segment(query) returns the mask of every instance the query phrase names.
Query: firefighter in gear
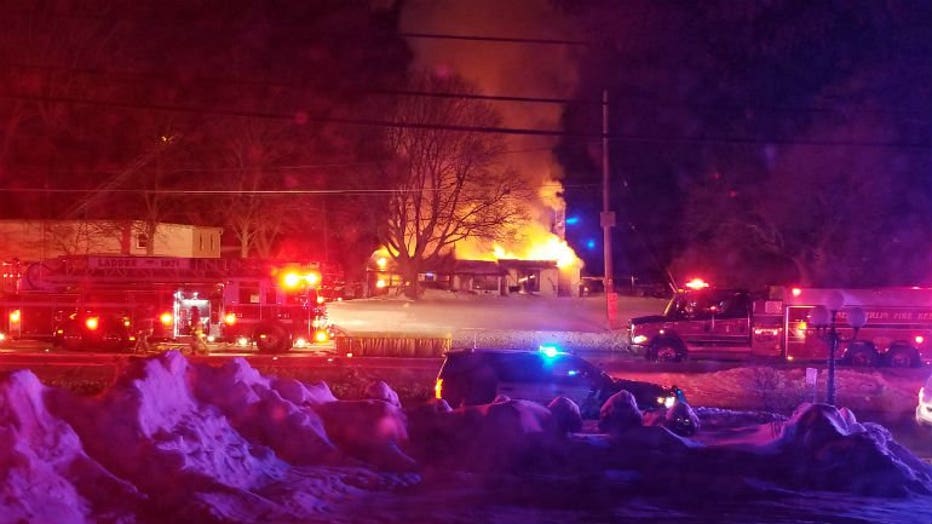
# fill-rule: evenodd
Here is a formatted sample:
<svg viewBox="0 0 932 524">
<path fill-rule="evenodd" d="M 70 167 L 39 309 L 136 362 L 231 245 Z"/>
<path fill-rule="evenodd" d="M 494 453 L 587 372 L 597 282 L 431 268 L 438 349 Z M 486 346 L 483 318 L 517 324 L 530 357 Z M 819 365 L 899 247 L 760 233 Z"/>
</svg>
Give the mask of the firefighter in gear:
<svg viewBox="0 0 932 524">
<path fill-rule="evenodd" d="M 192 306 L 190 312 L 190 335 L 191 339 L 190 343 L 192 352 L 194 354 L 208 354 L 208 348 L 206 342 L 206 336 L 204 332 L 204 327 L 201 318 L 199 309 L 195 306 Z"/>
</svg>

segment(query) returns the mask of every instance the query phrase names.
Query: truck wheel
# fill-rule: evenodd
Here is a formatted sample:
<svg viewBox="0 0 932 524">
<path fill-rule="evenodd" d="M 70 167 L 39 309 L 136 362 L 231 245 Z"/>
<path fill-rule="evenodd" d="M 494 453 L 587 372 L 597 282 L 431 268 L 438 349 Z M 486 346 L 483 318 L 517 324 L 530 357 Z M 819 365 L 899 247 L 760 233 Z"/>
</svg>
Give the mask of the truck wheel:
<svg viewBox="0 0 932 524">
<path fill-rule="evenodd" d="M 915 349 L 904 345 L 894 345 L 889 351 L 887 355 L 887 362 L 890 367 L 906 368 L 907 367 L 916 367 L 919 362 L 918 356 Z"/>
<path fill-rule="evenodd" d="M 264 324 L 257 327 L 254 335 L 254 339 L 258 350 L 263 353 L 282 353 L 290 349 L 291 343 L 291 339 L 287 330 L 280 324 L 274 323 L 272 324 Z"/>
<path fill-rule="evenodd" d="M 685 349 L 678 342 L 670 340 L 661 340 L 654 343 L 651 347 L 648 353 L 648 360 L 655 362 L 680 362 L 685 360 L 686 354 Z"/>
<path fill-rule="evenodd" d="M 846 363 L 852 366 L 856 366 L 865 367 L 870 366 L 872 367 L 877 365 L 879 357 L 872 344 L 855 342 L 847 348 L 844 359 Z"/>
</svg>

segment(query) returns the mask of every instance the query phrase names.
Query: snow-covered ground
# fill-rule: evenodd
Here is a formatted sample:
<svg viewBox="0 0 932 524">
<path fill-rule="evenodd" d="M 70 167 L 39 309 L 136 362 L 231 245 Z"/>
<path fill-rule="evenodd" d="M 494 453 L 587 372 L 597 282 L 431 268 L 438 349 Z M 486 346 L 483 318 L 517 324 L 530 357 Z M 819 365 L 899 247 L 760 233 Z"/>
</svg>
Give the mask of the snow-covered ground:
<svg viewBox="0 0 932 524">
<path fill-rule="evenodd" d="M 328 386 L 263 375 L 242 358 L 219 367 L 190 363 L 181 353 L 173 352 L 134 362 L 110 390 L 90 398 L 43 385 L 28 369 L 0 377 L 0 522 L 460 522 L 464 523 L 595 522 L 932 522 L 932 469 L 895 441 L 883 426 L 859 421 L 858 410 L 809 403 L 797 394 L 803 377 L 775 378 L 765 368 L 716 371 L 687 384 L 685 375 L 658 377 L 664 382 L 677 381 L 687 389 L 700 430 L 687 438 L 673 433 L 666 413 L 634 413 L 618 399 L 599 421 L 584 424 L 585 432 L 567 433 L 573 422 L 572 406 L 548 407 L 510 399 L 470 409 L 448 410 L 443 404 L 403 405 L 389 385 L 374 382 L 363 398 L 336 399 Z M 456 314 L 427 305 L 435 317 L 405 316 L 386 321 L 370 307 L 356 318 L 377 330 L 398 332 L 404 318 L 430 332 L 475 321 L 486 300 L 451 299 L 472 304 Z M 540 326 L 593 326 L 592 318 L 556 308 L 511 308 L 508 320 L 491 313 L 488 326 L 508 343 L 506 327 L 518 318 L 527 332 L 546 332 Z M 389 300 L 379 301 L 386 311 L 417 311 L 425 305 Z M 725 409 L 708 400 L 726 398 L 735 403 L 748 390 L 747 409 Z M 860 395 L 867 390 L 838 402 L 862 405 Z M 844 392 L 852 385 L 843 373 L 839 377 Z M 562 331 L 567 334 L 605 332 L 597 326 L 591 331 Z M 563 305 L 582 308 L 575 298 Z"/>
<path fill-rule="evenodd" d="M 491 296 L 428 290 L 423 298 L 416 301 L 396 296 L 387 296 L 330 303 L 328 307 L 330 320 L 348 334 L 385 333 L 452 336 L 454 347 L 534 347 L 542 343 L 558 343 L 568 348 L 618 351 L 625 347 L 626 340 L 623 328 L 629 317 L 661 313 L 667 300 L 654 298 L 618 297 L 614 330 L 608 329 L 605 297 L 543 297 L 531 295 Z"/>
</svg>

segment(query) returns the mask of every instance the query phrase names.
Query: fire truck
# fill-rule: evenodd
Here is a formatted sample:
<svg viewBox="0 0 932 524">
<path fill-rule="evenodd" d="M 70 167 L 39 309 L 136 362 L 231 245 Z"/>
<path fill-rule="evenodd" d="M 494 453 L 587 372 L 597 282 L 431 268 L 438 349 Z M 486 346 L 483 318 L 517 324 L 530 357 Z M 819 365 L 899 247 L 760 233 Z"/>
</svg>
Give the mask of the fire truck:
<svg viewBox="0 0 932 524">
<path fill-rule="evenodd" d="M 274 353 L 330 341 L 332 328 L 327 319 L 325 302 L 319 291 L 324 280 L 321 264 L 276 264 L 244 259 L 193 259 L 168 257 L 100 256 L 58 257 L 57 259 L 27 264 L 16 262 L 3 264 L 0 282 L 0 340 L 39 340 L 67 349 L 87 349 L 120 351 L 201 337 L 206 342 L 224 342 Z"/>
<path fill-rule="evenodd" d="M 653 361 L 681 361 L 688 358 L 771 357 L 794 361 L 825 360 L 832 353 L 830 344 L 835 344 L 835 357 L 850 365 L 908 367 L 932 363 L 932 288 L 829 289 L 821 288 L 775 287 L 756 294 L 743 290 L 711 288 L 701 280 L 694 280 L 674 295 L 662 314 L 631 318 L 628 327 L 628 342 L 631 350 Z M 833 301 L 839 303 L 826 319 L 819 317 Z"/>
</svg>

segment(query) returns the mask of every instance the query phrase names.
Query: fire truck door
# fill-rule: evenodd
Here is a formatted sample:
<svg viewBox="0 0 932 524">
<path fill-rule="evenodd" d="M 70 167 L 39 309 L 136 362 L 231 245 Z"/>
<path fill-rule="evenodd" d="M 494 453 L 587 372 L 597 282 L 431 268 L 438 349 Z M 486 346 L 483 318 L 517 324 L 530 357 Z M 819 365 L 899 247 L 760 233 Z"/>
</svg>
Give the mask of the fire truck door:
<svg viewBox="0 0 932 524">
<path fill-rule="evenodd" d="M 675 312 L 672 327 L 677 336 L 688 346 L 689 351 L 700 351 L 713 349 L 715 345 L 715 340 L 713 331 L 715 323 L 713 312 L 708 296 L 704 295 L 688 296 L 679 303 Z"/>
<path fill-rule="evenodd" d="M 745 352 L 750 351 L 750 308 L 751 304 L 748 295 L 741 293 L 736 293 L 730 296 L 724 297 L 712 306 L 713 312 L 713 319 L 711 325 L 710 333 L 717 351 L 732 352 Z"/>
</svg>

